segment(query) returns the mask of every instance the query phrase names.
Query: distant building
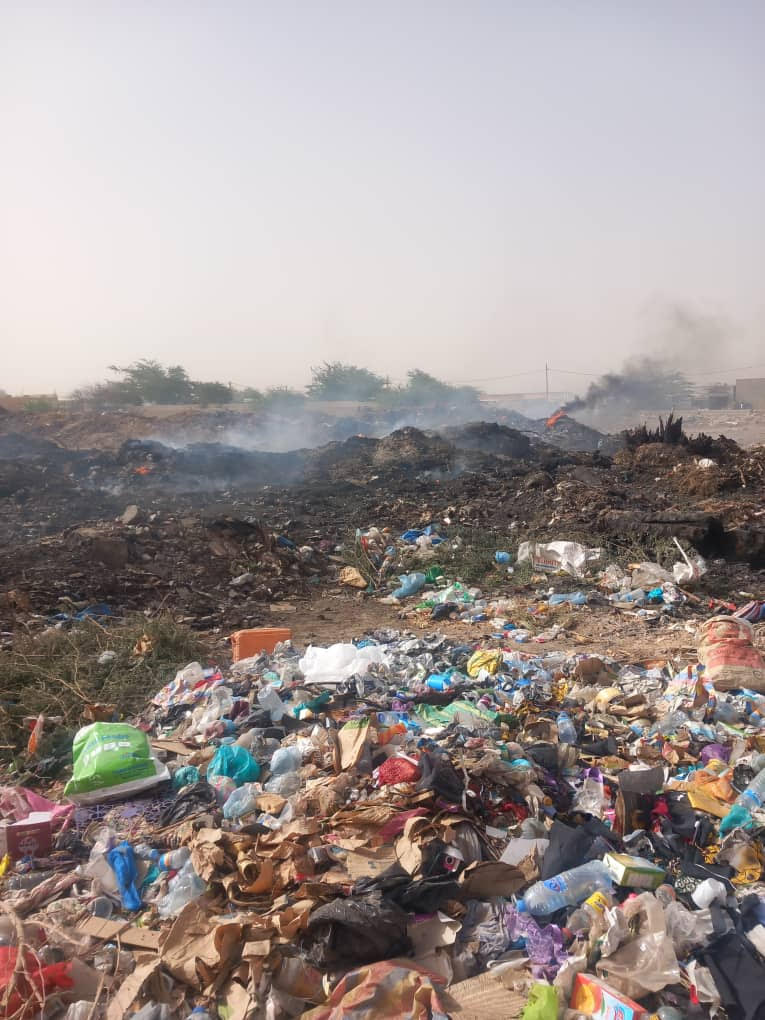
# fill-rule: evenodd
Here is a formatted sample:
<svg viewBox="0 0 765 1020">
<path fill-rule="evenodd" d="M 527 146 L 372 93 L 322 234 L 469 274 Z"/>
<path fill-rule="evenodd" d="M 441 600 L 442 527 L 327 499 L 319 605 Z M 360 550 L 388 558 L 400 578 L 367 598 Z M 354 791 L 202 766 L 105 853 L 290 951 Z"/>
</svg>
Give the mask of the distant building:
<svg viewBox="0 0 765 1020">
<path fill-rule="evenodd" d="M 735 383 L 734 400 L 734 406 L 745 405 L 755 409 L 765 410 L 765 378 L 751 378 L 749 379 L 737 379 Z"/>
</svg>

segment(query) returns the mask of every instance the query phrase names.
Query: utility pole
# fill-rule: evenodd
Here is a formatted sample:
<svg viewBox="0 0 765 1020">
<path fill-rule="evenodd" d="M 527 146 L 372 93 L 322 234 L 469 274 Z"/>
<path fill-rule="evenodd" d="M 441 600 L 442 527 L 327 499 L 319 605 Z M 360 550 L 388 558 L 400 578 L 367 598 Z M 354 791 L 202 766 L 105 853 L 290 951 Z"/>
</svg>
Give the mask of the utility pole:
<svg viewBox="0 0 765 1020">
<path fill-rule="evenodd" d="M 549 368 L 547 362 L 545 365 L 545 387 L 546 401 L 549 405 Z"/>
</svg>

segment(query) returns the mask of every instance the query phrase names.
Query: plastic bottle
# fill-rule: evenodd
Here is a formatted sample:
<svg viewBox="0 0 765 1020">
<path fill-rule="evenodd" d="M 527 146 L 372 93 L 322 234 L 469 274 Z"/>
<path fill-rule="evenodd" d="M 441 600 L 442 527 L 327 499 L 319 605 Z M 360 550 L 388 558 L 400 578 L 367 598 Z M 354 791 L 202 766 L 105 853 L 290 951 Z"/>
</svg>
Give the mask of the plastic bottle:
<svg viewBox="0 0 765 1020">
<path fill-rule="evenodd" d="M 163 854 L 157 854 L 156 860 L 160 868 L 165 871 L 179 871 L 186 863 L 190 858 L 191 854 L 189 848 L 185 846 Z"/>
<path fill-rule="evenodd" d="M 181 847 L 173 851 L 161 852 L 145 844 L 141 844 L 133 849 L 136 856 L 154 863 L 163 871 L 179 871 L 190 858 L 190 851 L 188 847 Z"/>
<path fill-rule="evenodd" d="M 609 892 L 597 891 L 587 898 L 572 914 L 566 923 L 566 927 L 573 931 L 589 930 L 595 921 L 602 918 L 606 909 L 613 905 L 613 898 Z"/>
<path fill-rule="evenodd" d="M 534 915 L 547 915 L 567 906 L 576 906 L 594 893 L 610 891 L 612 887 L 611 877 L 604 863 L 599 860 L 591 861 L 546 880 L 538 882 L 531 886 L 517 905 L 519 910 L 525 910 Z"/>
<path fill-rule="evenodd" d="M 677 730 L 686 725 L 689 721 L 687 714 L 682 711 L 676 711 L 669 714 L 655 723 L 650 729 L 648 734 L 649 738 L 659 735 L 666 736 L 674 734 Z"/>
<path fill-rule="evenodd" d="M 760 808 L 765 800 L 765 768 L 756 775 L 745 789 L 736 799 L 734 804 L 742 806 L 751 812 Z"/>
<path fill-rule="evenodd" d="M 167 894 L 158 901 L 158 910 L 160 917 L 164 918 L 176 916 L 186 904 L 202 895 L 206 889 L 206 884 L 196 873 L 189 859 L 169 884 Z"/>
<path fill-rule="evenodd" d="M 551 594 L 548 599 L 548 606 L 555 606 L 562 605 L 567 603 L 573 606 L 582 606 L 586 604 L 587 599 L 583 592 L 577 591 L 578 592 L 563 594 Z"/>
<path fill-rule="evenodd" d="M 556 722 L 558 733 L 559 742 L 567 744 L 575 744 L 578 738 L 576 729 L 569 715 L 564 712 L 560 712 L 557 717 Z"/>
</svg>

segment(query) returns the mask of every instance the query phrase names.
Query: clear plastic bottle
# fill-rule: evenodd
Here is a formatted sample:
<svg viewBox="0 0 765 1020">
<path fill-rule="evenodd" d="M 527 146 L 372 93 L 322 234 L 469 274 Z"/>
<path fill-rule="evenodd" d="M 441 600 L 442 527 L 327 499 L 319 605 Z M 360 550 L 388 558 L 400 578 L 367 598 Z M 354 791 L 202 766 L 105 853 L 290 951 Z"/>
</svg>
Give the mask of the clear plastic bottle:
<svg viewBox="0 0 765 1020">
<path fill-rule="evenodd" d="M 525 910 L 534 915 L 547 915 L 567 906 L 576 906 L 594 893 L 610 891 L 612 887 L 611 877 L 604 863 L 599 860 L 594 860 L 564 872 L 552 878 L 536 883 L 529 888 L 522 899 L 518 901 L 518 909 Z"/>
<path fill-rule="evenodd" d="M 589 931 L 595 922 L 603 918 L 606 909 L 613 905 L 613 899 L 609 892 L 597 891 L 587 898 L 581 906 L 576 909 L 568 919 L 566 927 L 573 931 Z"/>
<path fill-rule="evenodd" d="M 736 805 L 740 805 L 750 812 L 759 809 L 765 801 L 765 769 L 756 774 L 752 780 L 742 793 L 737 797 L 734 803 Z"/>
<path fill-rule="evenodd" d="M 169 884 L 167 894 L 158 901 L 158 910 L 160 917 L 164 918 L 176 916 L 186 904 L 202 895 L 206 890 L 206 884 L 196 873 L 189 859 Z"/>
<path fill-rule="evenodd" d="M 559 742 L 567 744 L 575 744 L 578 738 L 576 729 L 569 715 L 564 712 L 560 712 L 557 717 L 556 724 L 558 732 Z"/>
<path fill-rule="evenodd" d="M 677 730 L 686 725 L 690 721 L 687 714 L 683 711 L 675 711 L 658 720 L 650 729 L 648 735 L 650 739 L 657 735 L 668 736 L 674 734 Z"/>
</svg>

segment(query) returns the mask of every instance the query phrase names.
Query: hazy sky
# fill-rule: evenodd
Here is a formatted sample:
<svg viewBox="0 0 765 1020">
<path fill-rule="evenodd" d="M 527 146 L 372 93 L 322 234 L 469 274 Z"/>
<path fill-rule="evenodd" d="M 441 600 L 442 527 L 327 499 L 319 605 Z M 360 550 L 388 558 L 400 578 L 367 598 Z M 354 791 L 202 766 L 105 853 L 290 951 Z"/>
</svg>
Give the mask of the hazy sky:
<svg viewBox="0 0 765 1020">
<path fill-rule="evenodd" d="M 254 385 L 307 382 L 310 365 L 325 359 L 348 359 L 399 378 L 416 365 L 448 379 L 484 379 L 493 390 L 539 389 L 542 374 L 503 378 L 544 365 L 590 373 L 613 368 L 642 341 L 666 343 L 666 316 L 677 307 L 718 324 L 722 348 L 704 370 L 765 362 L 765 61 L 765 4 L 762 0 L 627 2 L 351 0 L 56 2 L 0 2 L 0 387 L 12 392 L 59 391 L 105 376 L 107 365 L 147 357 L 184 364 L 193 376 Z M 556 387 L 574 377 L 552 376 Z"/>
</svg>

